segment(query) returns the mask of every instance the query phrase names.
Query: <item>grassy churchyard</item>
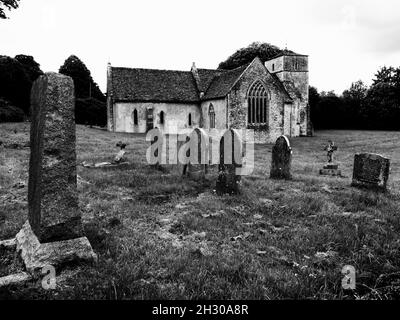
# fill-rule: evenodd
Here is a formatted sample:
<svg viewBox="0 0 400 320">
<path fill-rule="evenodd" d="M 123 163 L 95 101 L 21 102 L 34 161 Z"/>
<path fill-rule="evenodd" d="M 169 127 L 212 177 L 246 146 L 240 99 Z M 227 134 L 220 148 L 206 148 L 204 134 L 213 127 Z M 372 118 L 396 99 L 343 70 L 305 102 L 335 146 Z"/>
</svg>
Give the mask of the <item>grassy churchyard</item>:
<svg viewBox="0 0 400 320">
<path fill-rule="evenodd" d="M 77 125 L 77 163 L 110 161 L 117 151 L 115 144 L 120 140 L 129 143 L 127 157 L 131 164 L 125 167 L 91 169 L 78 166 L 79 199 L 86 234 L 99 258 L 97 265 L 66 266 L 61 270 L 57 270 L 57 288 L 53 291 L 42 290 L 40 277 L 23 285 L 0 288 L 0 298 L 103 299 L 387 299 L 400 297 L 400 156 L 400 132 L 334 131 L 317 131 L 314 138 L 291 138 L 293 152 L 292 181 L 275 181 L 269 179 L 272 145 L 257 145 L 255 149 L 255 170 L 252 176 L 242 178 L 241 195 L 218 197 L 214 192 L 216 173 L 211 173 L 204 182 L 193 181 L 166 170 L 158 171 L 147 164 L 145 154 L 148 144 L 143 135 L 117 134 Z M 0 212 L 0 241 L 14 237 L 27 219 L 27 192 L 29 157 L 29 124 L 8 124 L 0 124 Z M 354 155 L 358 152 L 378 153 L 392 159 L 388 194 L 350 188 Z M 323 148 L 331 138 L 339 147 L 336 157 L 344 178 L 320 177 L 319 170 L 327 159 Z M 0 276 L 8 275 L 22 266 L 16 255 L 0 254 Z M 352 291 L 342 289 L 342 268 L 346 265 L 354 266 L 356 273 L 356 289 Z"/>
</svg>

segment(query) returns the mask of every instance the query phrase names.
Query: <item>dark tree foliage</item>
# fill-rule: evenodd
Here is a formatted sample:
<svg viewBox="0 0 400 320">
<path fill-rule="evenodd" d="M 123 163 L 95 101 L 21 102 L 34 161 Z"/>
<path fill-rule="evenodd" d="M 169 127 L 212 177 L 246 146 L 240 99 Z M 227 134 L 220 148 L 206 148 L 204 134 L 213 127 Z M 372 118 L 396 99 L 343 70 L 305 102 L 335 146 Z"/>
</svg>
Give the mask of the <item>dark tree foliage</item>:
<svg viewBox="0 0 400 320">
<path fill-rule="evenodd" d="M 250 63 L 255 57 L 259 57 L 263 63 L 264 62 L 283 52 L 293 53 L 293 51 L 287 50 L 283 50 L 275 46 L 268 43 L 252 42 L 248 47 L 239 49 L 226 60 L 219 64 L 218 69 L 231 70 L 246 64 Z"/>
<path fill-rule="evenodd" d="M 36 80 L 39 76 L 44 74 L 40 68 L 40 65 L 36 62 L 32 56 L 26 55 L 18 55 L 14 57 L 16 58 L 15 59 L 23 65 L 31 81 L 32 82 Z"/>
<path fill-rule="evenodd" d="M 8 101 L 14 106 L 20 108 L 27 115 L 29 114 L 30 106 L 30 93 L 32 85 L 32 82 L 28 73 L 24 66 L 18 61 L 10 57 L 4 56 L 0 56 L 0 97 L 1 97 Z"/>
<path fill-rule="evenodd" d="M 90 72 L 86 66 L 79 58 L 72 54 L 64 63 L 59 70 L 60 73 L 72 77 L 75 87 L 75 94 L 77 98 L 85 99 L 86 98 L 94 98 L 100 101 L 106 101 L 105 95 L 101 91 L 98 86 L 93 80 Z"/>
<path fill-rule="evenodd" d="M 338 97 L 331 93 L 323 93 L 319 94 L 315 88 L 311 87 L 309 92 L 311 111 L 311 118 L 316 129 L 358 129 L 381 130 L 400 130 L 400 68 L 384 67 L 377 71 L 370 89 L 361 81 L 354 82 L 349 89 L 344 91 L 342 96 Z"/>
<path fill-rule="evenodd" d="M 0 98 L 0 123 L 3 122 L 21 122 L 24 120 L 25 116 L 24 112 L 21 109 L 14 106 L 8 101 L 2 98 Z"/>
<path fill-rule="evenodd" d="M 105 110 L 105 103 L 94 98 L 78 99 L 80 98 L 76 99 L 75 112 L 76 122 L 77 124 L 92 125 L 101 126 L 105 126 L 107 122 L 107 116 Z"/>
<path fill-rule="evenodd" d="M 75 113 L 76 119 L 76 123 L 80 124 L 97 125 L 102 126 L 106 124 L 107 111 L 106 110 L 106 98 L 92 78 L 91 74 L 86 66 L 78 57 L 71 55 L 60 68 L 59 72 L 73 78 L 75 88 L 76 104 Z"/>
<path fill-rule="evenodd" d="M 5 13 L 5 10 L 9 10 L 18 8 L 20 0 L 0 0 L 0 19 L 6 19 L 7 17 Z"/>
</svg>

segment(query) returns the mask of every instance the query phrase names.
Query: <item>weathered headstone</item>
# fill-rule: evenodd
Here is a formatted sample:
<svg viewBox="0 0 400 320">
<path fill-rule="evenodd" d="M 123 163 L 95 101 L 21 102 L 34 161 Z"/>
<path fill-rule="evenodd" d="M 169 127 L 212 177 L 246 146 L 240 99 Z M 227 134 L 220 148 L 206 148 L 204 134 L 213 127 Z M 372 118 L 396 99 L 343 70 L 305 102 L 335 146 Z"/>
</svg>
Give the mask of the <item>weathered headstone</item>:
<svg viewBox="0 0 400 320">
<path fill-rule="evenodd" d="M 74 95 L 74 87 L 72 79 L 66 76 L 54 73 L 47 73 L 34 82 L 31 94 L 31 147 L 28 194 L 29 212 L 29 219 L 16 236 L 16 247 L 24 262 L 26 269 L 30 272 L 47 265 L 54 266 L 68 262 L 85 261 L 94 262 L 97 258 L 87 238 L 82 236 L 82 228 L 81 215 L 78 205 L 75 142 Z"/>
<path fill-rule="evenodd" d="M 272 153 L 272 161 L 271 165 L 270 178 L 275 179 L 286 179 L 288 180 L 292 178 L 291 173 L 292 150 L 290 146 L 290 142 L 286 136 L 280 136 L 277 140 L 273 148 Z"/>
<path fill-rule="evenodd" d="M 76 238 L 82 235 L 81 215 L 78 206 L 77 180 L 76 165 L 75 138 L 74 91 L 74 85 L 71 78 L 60 74 L 48 73 L 42 76 L 33 84 L 31 96 L 31 148 L 29 172 L 28 198 L 29 204 L 29 222 L 34 232 L 41 242 L 48 242 Z"/>
<path fill-rule="evenodd" d="M 239 184 L 241 180 L 241 176 L 237 173 L 237 169 L 242 167 L 242 141 L 238 133 L 234 129 L 230 129 L 225 132 L 220 141 L 220 161 L 218 171 L 218 177 L 216 185 L 216 191 L 218 195 L 229 194 L 237 194 L 239 191 Z"/>
<path fill-rule="evenodd" d="M 361 153 L 363 154 L 356 154 L 354 160 L 354 164 L 352 186 L 359 187 L 364 187 L 373 189 L 377 189 L 386 190 L 389 176 L 390 166 L 390 159 L 389 159 L 377 154 Z"/>
<path fill-rule="evenodd" d="M 190 139 L 190 148 L 189 153 L 190 157 L 190 161 L 187 168 L 189 177 L 197 179 L 201 179 L 204 178 L 207 172 L 207 166 L 209 154 L 209 138 L 206 132 L 202 129 L 197 128 L 192 131 L 189 137 Z"/>
<path fill-rule="evenodd" d="M 161 170 L 162 168 L 161 163 L 162 165 L 163 146 L 164 140 L 162 132 L 157 128 L 155 128 L 150 130 L 146 139 L 149 139 L 150 143 L 150 147 L 148 150 L 148 155 L 147 155 L 149 163 L 151 164 L 151 166 L 157 170 Z"/>
</svg>

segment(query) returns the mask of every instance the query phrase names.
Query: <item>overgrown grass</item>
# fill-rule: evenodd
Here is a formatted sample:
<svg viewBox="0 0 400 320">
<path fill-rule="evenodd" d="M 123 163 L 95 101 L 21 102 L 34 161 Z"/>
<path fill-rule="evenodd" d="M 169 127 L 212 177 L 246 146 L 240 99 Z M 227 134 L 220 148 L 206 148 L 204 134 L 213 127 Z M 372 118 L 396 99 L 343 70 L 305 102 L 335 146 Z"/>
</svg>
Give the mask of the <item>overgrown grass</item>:
<svg viewBox="0 0 400 320">
<path fill-rule="evenodd" d="M 400 216 L 399 171 L 400 157 L 397 133 L 336 131 L 317 132 L 316 138 L 292 138 L 294 181 L 272 181 L 268 177 L 272 145 L 256 145 L 256 165 L 253 175 L 242 179 L 240 195 L 219 197 L 213 191 L 215 184 L 214 170 L 203 182 L 181 177 L 171 167 L 160 171 L 145 162 L 147 143 L 142 135 L 118 134 L 77 126 L 78 143 L 77 148 L 78 161 L 108 161 L 116 152 L 115 143 L 120 140 L 128 141 L 129 166 L 111 169 L 89 169 L 78 166 L 80 202 L 86 234 L 99 257 L 98 265 L 58 270 L 58 289 L 48 293 L 41 289 L 39 279 L 24 286 L 8 287 L 0 291 L 1 298 L 68 299 L 345 299 L 398 298 L 398 277 L 392 275 L 400 272 Z M 18 180 L 27 184 L 29 148 L 0 150 L 0 239 L 10 238 L 19 230 L 27 217 L 26 188 L 13 187 Z M 389 192 L 385 194 L 350 188 L 353 154 L 362 151 L 381 153 L 390 157 L 392 163 Z M 346 178 L 328 178 L 319 176 L 318 171 L 324 161 L 323 145 L 332 138 L 340 148 L 337 159 Z M 27 124 L 0 124 L 0 140 L 26 142 L 29 136 Z M 346 265 L 355 266 L 357 273 L 357 288 L 352 292 L 343 290 L 341 269 Z M 381 281 L 386 278 L 394 277 L 393 281 Z"/>
</svg>

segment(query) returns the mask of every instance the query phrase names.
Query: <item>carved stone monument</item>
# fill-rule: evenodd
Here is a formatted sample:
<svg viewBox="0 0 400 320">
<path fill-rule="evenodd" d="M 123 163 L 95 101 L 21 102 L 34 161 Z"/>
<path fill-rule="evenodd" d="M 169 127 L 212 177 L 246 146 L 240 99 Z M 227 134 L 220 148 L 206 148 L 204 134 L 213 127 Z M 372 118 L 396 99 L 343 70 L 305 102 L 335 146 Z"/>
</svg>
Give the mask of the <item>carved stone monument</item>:
<svg viewBox="0 0 400 320">
<path fill-rule="evenodd" d="M 328 162 L 320 171 L 320 175 L 333 176 L 341 176 L 341 170 L 339 170 L 339 165 L 334 163 L 334 156 L 333 158 L 334 152 L 335 152 L 339 149 L 338 148 L 333 141 L 330 140 L 324 150 L 327 151 L 327 162 Z"/>
<path fill-rule="evenodd" d="M 200 179 L 204 178 L 207 172 L 207 166 L 208 162 L 209 152 L 208 148 L 209 138 L 206 132 L 203 129 L 195 128 L 189 137 L 190 139 L 190 148 L 189 152 L 190 156 L 190 161 L 187 170 L 187 174 L 192 178 L 196 179 Z"/>
<path fill-rule="evenodd" d="M 79 260 L 94 261 L 96 257 L 87 238 L 83 236 L 81 214 L 78 205 L 78 200 L 75 145 L 74 86 L 71 78 L 60 74 L 52 73 L 47 73 L 34 82 L 31 94 L 31 113 L 32 117 L 30 138 L 31 142 L 28 195 L 29 219 L 15 238 L 17 249 L 21 254 L 27 269 L 31 271 L 46 265 L 52 265 Z"/>
<path fill-rule="evenodd" d="M 379 189 L 385 191 L 387 187 L 390 169 L 390 159 L 389 159 L 377 154 L 361 153 L 363 154 L 356 154 L 354 160 L 354 164 L 352 186 L 358 187 L 362 187 L 374 189 Z"/>
<path fill-rule="evenodd" d="M 242 141 L 237 131 L 233 129 L 230 129 L 225 132 L 220 141 L 220 160 L 218 172 L 218 177 L 216 185 L 216 191 L 218 195 L 229 194 L 237 194 L 239 191 L 239 184 L 241 180 L 241 176 L 237 173 L 237 169 L 242 167 Z"/>
<path fill-rule="evenodd" d="M 273 148 L 272 153 L 272 159 L 270 175 L 270 179 L 286 179 L 288 180 L 292 178 L 291 173 L 292 151 L 289 140 L 286 136 L 280 136 L 277 140 Z"/>
</svg>

